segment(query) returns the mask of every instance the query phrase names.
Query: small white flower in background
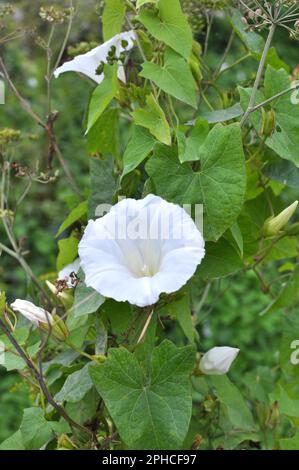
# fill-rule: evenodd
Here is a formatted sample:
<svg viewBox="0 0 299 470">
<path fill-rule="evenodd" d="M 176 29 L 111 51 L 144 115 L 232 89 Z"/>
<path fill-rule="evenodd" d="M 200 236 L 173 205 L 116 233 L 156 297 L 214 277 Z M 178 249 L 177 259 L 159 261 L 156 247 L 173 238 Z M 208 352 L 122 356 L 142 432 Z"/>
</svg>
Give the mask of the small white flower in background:
<svg viewBox="0 0 299 470">
<path fill-rule="evenodd" d="M 127 301 L 134 305 L 143 307 L 155 304 L 158 300 L 161 293 L 169 294 L 177 291 L 192 277 L 205 254 L 203 238 L 192 219 L 180 206 L 170 203 L 152 194 L 141 200 L 126 199 L 113 206 L 109 213 L 95 221 L 90 220 L 79 246 L 79 256 L 81 260 L 81 266 L 85 274 L 85 282 L 87 286 L 93 288 L 105 297 L 112 298 L 118 301 Z"/>
<path fill-rule="evenodd" d="M 226 347 L 214 347 L 206 353 L 204 355 L 200 360 L 199 367 L 202 372 L 207 375 L 222 375 L 226 374 L 229 370 L 233 361 L 234 361 L 238 354 L 240 350 L 236 348 Z"/>
<path fill-rule="evenodd" d="M 58 274 L 58 281 L 66 281 L 67 287 L 69 288 L 73 288 L 74 286 L 74 281 L 71 275 L 74 273 L 75 275 L 78 273 L 80 266 L 80 258 L 78 258 L 73 262 L 71 263 L 61 270 Z"/>
<path fill-rule="evenodd" d="M 71 71 L 81 73 L 92 79 L 94 81 L 99 84 L 103 81 L 105 73 L 97 74 L 97 70 L 101 63 L 107 63 L 108 52 L 114 47 L 115 49 L 115 55 L 118 59 L 121 53 L 131 50 L 134 46 L 135 34 L 133 30 L 130 31 L 121 33 L 115 36 L 108 41 L 101 45 L 84 54 L 79 55 L 72 60 L 65 63 L 54 71 L 54 75 L 57 79 L 61 73 Z M 118 71 L 118 78 L 124 82 L 126 81 L 125 76 L 124 67 L 120 64 Z"/>
<path fill-rule="evenodd" d="M 53 324 L 53 319 L 51 314 L 42 308 L 38 307 L 31 302 L 26 300 L 16 299 L 14 303 L 11 304 L 11 308 L 15 311 L 20 313 L 29 320 L 38 326 L 40 323 L 44 324 L 49 325 L 49 323 Z"/>
</svg>

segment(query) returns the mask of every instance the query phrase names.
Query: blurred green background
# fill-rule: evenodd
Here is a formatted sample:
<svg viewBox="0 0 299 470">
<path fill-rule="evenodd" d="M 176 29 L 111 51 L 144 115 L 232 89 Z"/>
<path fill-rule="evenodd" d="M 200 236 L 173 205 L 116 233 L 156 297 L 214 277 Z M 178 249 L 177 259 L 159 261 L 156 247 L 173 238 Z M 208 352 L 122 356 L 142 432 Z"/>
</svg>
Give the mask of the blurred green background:
<svg viewBox="0 0 299 470">
<path fill-rule="evenodd" d="M 274 365 L 277 361 L 275 354 L 281 333 L 280 320 L 277 316 L 262 317 L 258 315 L 269 302 L 269 298 L 262 293 L 256 277 L 248 272 L 212 285 L 202 313 L 201 340 L 204 349 L 217 345 L 225 344 L 234 345 L 237 337 L 241 353 L 238 368 L 234 368 L 235 380 L 241 382 L 243 373 L 252 365 Z M 61 170 L 56 182 L 45 184 L 34 183 L 17 217 L 16 232 L 28 252 L 27 259 L 34 272 L 39 275 L 55 271 L 57 249 L 56 230 L 69 211 L 69 202 L 72 192 Z M 46 113 L 46 86 L 44 78 L 46 63 L 45 52 L 39 44 L 48 37 L 50 25 L 39 18 L 39 8 L 53 3 L 46 1 L 14 1 L 15 13 L 10 19 L 4 19 L 8 31 L 18 28 L 27 30 L 22 36 L 0 46 L 7 67 L 20 92 L 32 103 L 33 109 L 43 117 Z M 88 156 L 83 128 L 84 115 L 92 85 L 74 74 L 65 74 L 53 83 L 53 109 L 60 111 L 55 127 L 56 135 L 64 157 L 83 193 L 88 189 Z M 41 128 L 20 108 L 19 104 L 7 88 L 6 104 L 0 107 L 0 129 L 12 128 L 21 130 L 21 139 L 9 148 L 10 159 L 32 169 L 39 165 L 39 171 L 46 171 L 47 145 Z M 0 365 L 0 443 L 20 426 L 22 411 L 30 402 L 29 391 L 20 376 L 14 373 L 5 373 Z M 101 41 L 100 18 L 96 12 L 101 8 L 100 2 L 86 0 L 77 3 L 78 9 L 69 41 L 70 46 L 83 41 Z M 9 301 L 26 295 L 26 277 L 16 261 L 3 254 L 0 258 L 0 290 L 6 290 Z M 217 63 L 225 48 L 230 32 L 230 26 L 219 12 L 213 25 L 211 45 L 207 61 L 212 68 Z M 225 75 L 219 84 L 226 89 L 228 97 L 237 84 L 247 84 L 256 71 L 256 61 L 249 59 Z M 274 42 L 279 54 L 293 69 L 297 64 L 298 46 L 281 31 Z M 66 24 L 56 26 L 54 44 L 54 54 L 64 36 Z M 16 199 L 24 190 L 25 182 L 20 177 L 13 182 Z M 238 42 L 229 58 L 230 64 L 242 54 Z M 203 35 L 200 31 L 202 22 L 196 23 L 199 41 L 203 42 Z M 0 240 L 7 243 L 5 235 L 0 227 Z M 68 7 L 68 1 L 55 2 Z M 58 166 L 54 159 L 54 173 Z M 6 31 L 3 27 L 0 34 L 4 35 Z"/>
</svg>

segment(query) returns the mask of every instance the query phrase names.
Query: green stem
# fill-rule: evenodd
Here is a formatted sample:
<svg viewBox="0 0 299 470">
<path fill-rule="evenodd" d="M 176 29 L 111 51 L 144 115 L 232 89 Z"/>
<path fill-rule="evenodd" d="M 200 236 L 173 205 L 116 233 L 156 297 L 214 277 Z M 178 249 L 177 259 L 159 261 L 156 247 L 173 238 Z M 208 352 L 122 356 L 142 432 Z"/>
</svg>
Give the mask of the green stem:
<svg viewBox="0 0 299 470">
<path fill-rule="evenodd" d="M 174 117 L 176 121 L 176 126 L 179 127 L 179 119 L 175 111 L 171 97 L 168 93 L 167 96 L 167 97 L 169 105 L 170 110 Z"/>
<path fill-rule="evenodd" d="M 96 362 L 94 358 L 92 356 L 76 347 L 73 343 L 67 340 L 66 343 L 68 346 L 79 354 L 87 358 L 92 361 Z"/>
<path fill-rule="evenodd" d="M 136 14 L 136 9 L 133 3 L 129 0 L 125 0 L 126 5 L 128 6 L 130 10 L 134 11 Z"/>
<path fill-rule="evenodd" d="M 60 51 L 56 60 L 55 65 L 52 71 L 50 79 L 52 76 L 55 70 L 58 66 L 60 62 L 67 44 L 71 32 L 73 21 L 73 16 L 74 18 L 72 11 L 73 6 L 73 2 L 74 1 L 70 0 L 70 8 L 71 10 L 70 17 L 67 29 Z"/>
<path fill-rule="evenodd" d="M 137 32 L 135 35 L 136 39 L 136 43 L 139 50 L 141 56 L 144 62 L 147 62 L 147 60 L 146 56 L 144 52 L 141 44 Z M 153 82 L 150 80 L 149 82 L 152 88 L 154 96 L 155 96 L 156 100 L 158 100 L 158 95 L 157 90 Z M 127 15 L 126 18 L 126 20 L 129 26 L 133 31 L 134 29 L 134 27 Z"/>
<path fill-rule="evenodd" d="M 258 104 L 252 108 L 251 112 L 253 112 L 269 104 L 273 101 L 293 91 L 295 91 L 299 89 L 299 85 L 294 86 L 296 87 L 290 87 L 274 95 L 268 99 Z"/>
<path fill-rule="evenodd" d="M 204 101 L 207 105 L 210 110 L 213 111 L 214 111 L 214 109 L 212 105 L 210 103 L 203 90 L 201 91 L 201 95 Z"/>
<path fill-rule="evenodd" d="M 263 73 L 267 57 L 272 41 L 276 28 L 276 24 L 272 22 L 269 32 L 265 45 L 259 65 L 256 77 L 250 98 L 249 102 L 248 107 L 243 116 L 240 123 L 240 126 L 243 127 L 247 120 L 254 106 L 256 101 L 256 97 Z"/>
<path fill-rule="evenodd" d="M 223 69 L 219 71 L 218 75 L 216 76 L 215 80 L 218 80 L 222 74 L 223 74 L 230 70 L 244 61 L 253 56 L 249 53 L 245 55 L 238 59 L 230 65 Z"/>
<path fill-rule="evenodd" d="M 73 420 L 67 413 L 63 407 L 56 403 L 45 382 L 43 377 L 30 358 L 25 352 L 18 342 L 11 333 L 3 321 L 0 318 L 0 327 L 20 356 L 25 362 L 27 366 L 38 382 L 42 391 L 44 394 L 49 404 L 51 404 L 56 411 L 69 423 L 71 427 L 78 429 L 78 430 L 87 434 L 93 439 L 93 435 L 92 431 Z"/>
<path fill-rule="evenodd" d="M 222 66 L 226 59 L 228 55 L 232 45 L 235 34 L 234 30 L 233 29 L 230 36 L 226 47 L 224 52 L 216 69 L 213 76 L 213 81 L 216 81 L 218 76 L 221 71 Z"/>
<path fill-rule="evenodd" d="M 205 58 L 207 54 L 209 45 L 210 36 L 214 19 L 214 15 L 212 13 L 211 17 L 207 14 L 206 13 L 207 25 L 207 31 L 205 40 L 204 51 L 203 57 Z"/>
</svg>

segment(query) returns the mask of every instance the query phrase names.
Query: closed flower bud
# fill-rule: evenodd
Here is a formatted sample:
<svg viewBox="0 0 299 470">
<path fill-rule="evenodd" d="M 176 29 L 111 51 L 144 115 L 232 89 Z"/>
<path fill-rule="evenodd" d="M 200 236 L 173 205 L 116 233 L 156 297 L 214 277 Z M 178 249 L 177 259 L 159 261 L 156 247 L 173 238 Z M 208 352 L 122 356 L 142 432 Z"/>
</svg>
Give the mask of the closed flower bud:
<svg viewBox="0 0 299 470">
<path fill-rule="evenodd" d="M 52 328 L 53 335 L 59 340 L 61 341 L 65 341 L 69 335 L 69 332 L 67 327 L 64 322 L 58 315 L 54 314 L 52 316 L 54 322 Z"/>
<path fill-rule="evenodd" d="M 275 130 L 276 124 L 276 114 L 274 110 L 272 109 L 269 111 L 265 111 L 262 107 L 262 117 L 260 133 L 264 136 L 267 137 L 271 137 Z"/>
<path fill-rule="evenodd" d="M 53 319 L 51 314 L 42 308 L 38 307 L 31 302 L 26 300 L 16 299 L 14 303 L 11 304 L 11 308 L 15 311 L 20 313 L 29 320 L 33 323 L 38 326 L 45 325 L 49 325 L 53 324 Z"/>
<path fill-rule="evenodd" d="M 199 86 L 202 80 L 202 74 L 199 62 L 196 57 L 192 55 L 189 60 L 189 64 L 193 77 Z"/>
<path fill-rule="evenodd" d="M 202 357 L 200 362 L 199 367 L 202 372 L 207 375 L 221 375 L 226 374 L 229 370 L 233 361 L 239 353 L 239 349 L 235 348 L 227 347 L 215 347 L 210 350 Z"/>
<path fill-rule="evenodd" d="M 63 341 L 66 339 L 69 333 L 66 326 L 62 320 L 56 314 L 52 315 L 44 309 L 36 306 L 32 302 L 25 300 L 18 299 L 13 303 L 11 304 L 11 308 L 15 311 L 19 312 L 26 318 L 40 328 L 47 331 L 51 330 L 53 334 L 58 340 Z"/>
<path fill-rule="evenodd" d="M 58 450 L 76 450 L 78 447 L 76 445 L 70 438 L 67 434 L 63 434 L 58 438 L 58 442 L 57 444 Z"/>
<path fill-rule="evenodd" d="M 200 57 L 201 56 L 203 51 L 202 50 L 202 46 L 197 41 L 193 41 L 192 46 L 192 52 L 196 57 Z"/>
<path fill-rule="evenodd" d="M 72 307 L 73 302 L 73 296 L 68 292 L 70 291 L 64 292 L 66 291 L 59 292 L 54 284 L 47 280 L 48 281 L 45 281 L 46 284 L 51 293 L 56 296 L 67 309 Z"/>
<path fill-rule="evenodd" d="M 271 429 L 274 429 L 279 425 L 280 421 L 280 412 L 279 408 L 278 403 L 279 402 L 275 401 L 270 408 L 268 414 L 266 421 L 266 426 Z"/>
<path fill-rule="evenodd" d="M 271 217 L 265 221 L 263 229 L 263 235 L 266 236 L 274 236 L 278 234 L 281 230 L 289 221 L 295 212 L 297 208 L 298 204 L 298 201 L 296 201 L 288 207 L 275 217 Z"/>
</svg>

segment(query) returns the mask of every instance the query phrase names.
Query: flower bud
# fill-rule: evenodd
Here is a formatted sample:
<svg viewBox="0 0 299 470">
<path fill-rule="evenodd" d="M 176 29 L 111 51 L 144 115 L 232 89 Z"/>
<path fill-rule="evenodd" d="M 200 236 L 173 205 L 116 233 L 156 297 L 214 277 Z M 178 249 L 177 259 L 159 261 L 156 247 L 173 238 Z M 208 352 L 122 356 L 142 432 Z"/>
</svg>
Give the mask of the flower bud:
<svg viewBox="0 0 299 470">
<path fill-rule="evenodd" d="M 272 216 L 265 221 L 263 229 L 263 235 L 266 236 L 273 236 L 277 235 L 280 231 L 289 221 L 295 212 L 297 208 L 298 204 L 298 201 L 296 201 L 288 207 L 275 217 Z"/>
<path fill-rule="evenodd" d="M 200 446 L 202 443 L 204 439 L 200 434 L 196 434 L 194 438 L 191 446 L 191 450 L 197 450 Z"/>
<path fill-rule="evenodd" d="M 6 295 L 4 291 L 0 291 L 0 314 L 3 314 L 5 312 L 6 302 Z"/>
<path fill-rule="evenodd" d="M 262 108 L 262 116 L 260 133 L 264 136 L 269 137 L 271 137 L 275 130 L 276 124 L 276 114 L 274 110 L 266 111 Z"/>
<path fill-rule="evenodd" d="M 36 306 L 32 302 L 25 300 L 17 299 L 11 306 L 12 310 L 20 313 L 29 320 L 37 326 L 42 329 L 48 331 L 52 331 L 54 336 L 60 341 L 64 341 L 67 337 L 69 333 L 67 328 L 63 321 L 56 314 L 52 315 L 44 309 Z"/>
<path fill-rule="evenodd" d="M 200 65 L 198 59 L 193 55 L 192 54 L 188 62 L 194 79 L 197 84 L 200 85 L 201 82 L 203 77 L 202 74 Z"/>
<path fill-rule="evenodd" d="M 73 298 L 72 294 L 69 293 L 69 291 L 63 291 L 59 292 L 54 284 L 47 280 L 45 282 L 49 290 L 52 294 L 56 296 L 56 297 L 65 307 L 67 309 L 71 308 L 71 307 L 73 304 Z"/>
<path fill-rule="evenodd" d="M 196 57 L 200 57 L 201 56 L 203 51 L 202 48 L 201 43 L 200 45 L 197 41 L 193 41 L 192 46 L 192 54 L 196 56 Z"/>
<path fill-rule="evenodd" d="M 268 412 L 268 415 L 266 421 L 266 426 L 271 429 L 274 429 L 279 425 L 280 421 L 280 412 L 279 408 L 278 403 L 279 402 L 275 401 L 270 408 Z"/>
<path fill-rule="evenodd" d="M 57 339 L 61 341 L 65 341 L 69 335 L 69 332 L 67 327 L 64 322 L 58 315 L 54 314 L 52 316 L 54 322 L 52 326 L 52 330 L 53 334 L 56 338 Z"/>
<path fill-rule="evenodd" d="M 14 303 L 11 304 L 11 308 L 15 311 L 20 313 L 29 320 L 38 326 L 45 325 L 53 324 L 53 319 L 50 313 L 42 308 L 38 307 L 31 302 L 26 300 L 16 299 Z"/>
<path fill-rule="evenodd" d="M 227 347 L 215 347 L 210 350 L 202 357 L 200 362 L 199 367 L 202 372 L 207 375 L 221 375 L 226 374 L 229 370 L 233 361 L 239 353 L 239 349 L 235 348 Z"/>
<path fill-rule="evenodd" d="M 100 364 L 105 362 L 107 358 L 106 357 L 105 355 L 93 355 L 92 358 L 94 361 L 100 363 Z"/>
<path fill-rule="evenodd" d="M 60 450 L 76 450 L 77 448 L 76 444 L 73 442 L 67 434 L 61 434 L 63 435 L 59 436 L 57 446 L 59 451 Z"/>
</svg>

